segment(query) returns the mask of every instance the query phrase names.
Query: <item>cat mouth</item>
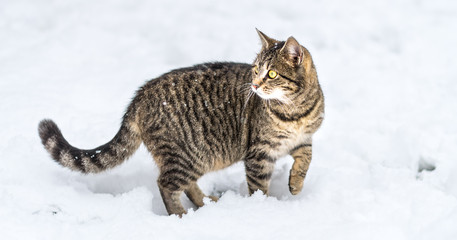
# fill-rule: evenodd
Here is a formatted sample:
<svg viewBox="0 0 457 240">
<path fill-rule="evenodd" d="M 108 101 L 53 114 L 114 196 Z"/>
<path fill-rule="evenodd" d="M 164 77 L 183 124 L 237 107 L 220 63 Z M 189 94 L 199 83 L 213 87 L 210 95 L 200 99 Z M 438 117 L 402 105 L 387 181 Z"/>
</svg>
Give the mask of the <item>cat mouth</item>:
<svg viewBox="0 0 457 240">
<path fill-rule="evenodd" d="M 260 97 L 264 99 L 269 99 L 268 94 L 264 93 L 261 89 L 254 87 L 256 86 L 251 86 L 252 91 L 257 95 Z"/>
</svg>

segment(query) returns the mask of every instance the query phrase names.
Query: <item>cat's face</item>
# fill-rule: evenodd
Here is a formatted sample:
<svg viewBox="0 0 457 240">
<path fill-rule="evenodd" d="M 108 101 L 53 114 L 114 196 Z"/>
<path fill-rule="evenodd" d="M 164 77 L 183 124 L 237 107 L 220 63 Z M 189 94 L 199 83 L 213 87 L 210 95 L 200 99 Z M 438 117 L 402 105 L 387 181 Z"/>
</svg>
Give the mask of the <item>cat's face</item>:
<svg viewBox="0 0 457 240">
<path fill-rule="evenodd" d="M 258 30 L 259 35 L 262 40 L 262 49 L 255 60 L 252 67 L 253 76 L 251 88 L 258 96 L 264 99 L 275 99 L 285 103 L 289 103 L 293 94 L 298 92 L 300 88 L 302 88 L 304 83 L 305 73 L 303 64 L 304 50 L 292 36 L 286 42 L 280 42 L 270 38 L 269 38 Z"/>
</svg>

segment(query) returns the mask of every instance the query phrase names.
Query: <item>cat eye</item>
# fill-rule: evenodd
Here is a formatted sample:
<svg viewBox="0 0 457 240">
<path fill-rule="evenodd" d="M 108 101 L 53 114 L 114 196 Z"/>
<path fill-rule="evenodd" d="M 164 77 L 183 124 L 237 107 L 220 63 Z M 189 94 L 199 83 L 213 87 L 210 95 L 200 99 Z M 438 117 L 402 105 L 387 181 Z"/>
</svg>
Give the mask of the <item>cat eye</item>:
<svg viewBox="0 0 457 240">
<path fill-rule="evenodd" d="M 268 73 L 268 77 L 272 79 L 276 78 L 277 76 L 277 72 L 272 70 L 271 69 Z"/>
</svg>

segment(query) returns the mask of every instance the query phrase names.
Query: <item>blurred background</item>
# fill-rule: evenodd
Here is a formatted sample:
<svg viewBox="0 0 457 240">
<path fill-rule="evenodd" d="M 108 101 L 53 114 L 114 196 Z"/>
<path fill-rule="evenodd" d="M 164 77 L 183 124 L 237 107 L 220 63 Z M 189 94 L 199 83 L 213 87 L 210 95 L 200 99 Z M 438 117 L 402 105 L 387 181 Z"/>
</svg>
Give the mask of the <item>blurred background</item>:
<svg viewBox="0 0 457 240">
<path fill-rule="evenodd" d="M 10 208 L 30 204 L 19 200 L 18 192 L 27 192 L 24 196 L 42 196 L 27 190 L 38 184 L 52 184 L 56 179 L 34 180 L 61 170 L 42 149 L 36 133 L 37 123 L 43 118 L 52 118 L 59 124 L 69 142 L 81 148 L 92 148 L 109 140 L 117 131 L 123 112 L 136 90 L 146 81 L 173 69 L 210 61 L 229 61 L 250 63 L 261 48 L 255 27 L 279 41 L 293 36 L 312 53 L 326 100 L 326 119 L 314 139 L 314 157 L 306 190 L 316 194 L 321 193 L 318 188 L 339 192 L 352 188 L 385 194 L 394 202 L 413 209 L 404 216 L 403 227 L 410 227 L 413 232 L 424 226 L 431 226 L 428 233 L 441 232 L 452 234 L 442 229 L 457 218 L 457 158 L 457 3 L 446 0 L 406 0 L 394 1 L 332 0 L 312 1 L 232 0 L 228 1 L 144 0 L 127 1 L 113 0 L 77 1 L 33 0 L 1 0 L 0 6 L 0 122 L 2 137 L 0 141 L 0 184 L 5 194 L 3 203 L 5 216 L 18 214 Z M 109 176 L 87 178 L 74 174 L 71 179 L 82 184 L 82 188 L 93 192 L 125 193 L 144 184 L 155 194 L 154 182 L 147 179 L 157 174 L 151 170 L 138 180 L 132 180 L 126 186 L 112 185 Z M 212 175 L 201 182 L 205 191 L 242 191 L 242 165 L 221 173 L 226 179 Z M 286 184 L 291 159 L 279 162 L 277 178 L 279 182 L 272 190 L 275 197 L 302 201 L 320 198 L 310 194 L 293 198 L 287 194 Z M 143 148 L 122 170 L 114 170 L 114 176 L 138 173 L 144 167 L 155 167 Z M 399 189 L 389 189 L 390 184 L 401 186 L 413 185 L 425 190 L 408 192 L 407 202 Z M 154 213 L 163 214 L 159 199 L 154 199 Z M 415 211 L 432 206 L 434 214 Z M 411 223 L 410 218 L 425 219 L 419 224 Z M 425 165 L 434 170 L 421 172 Z M 335 207 L 345 204 L 335 200 Z M 366 200 L 372 204 L 380 199 Z M 50 201 L 43 196 L 43 204 Z"/>
</svg>

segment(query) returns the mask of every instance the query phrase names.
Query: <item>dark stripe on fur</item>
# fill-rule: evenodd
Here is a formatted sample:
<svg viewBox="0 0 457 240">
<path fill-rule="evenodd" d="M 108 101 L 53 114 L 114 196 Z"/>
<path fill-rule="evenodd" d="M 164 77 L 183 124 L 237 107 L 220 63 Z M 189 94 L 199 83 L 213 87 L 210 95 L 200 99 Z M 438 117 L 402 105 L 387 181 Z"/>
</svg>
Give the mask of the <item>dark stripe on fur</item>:
<svg viewBox="0 0 457 240">
<path fill-rule="evenodd" d="M 87 150 L 78 149 L 70 145 L 63 136 L 57 125 L 51 120 L 46 119 L 40 122 L 38 129 L 42 143 L 53 159 L 60 164 L 73 170 L 82 172 L 83 173 L 96 173 L 113 167 L 121 163 L 133 153 L 140 144 L 140 140 L 136 133 L 131 132 L 124 124 L 113 139 L 108 143 L 93 149 Z M 123 142 L 128 140 L 130 142 Z"/>
<path fill-rule="evenodd" d="M 306 144 L 301 144 L 293 148 L 290 152 L 293 152 L 303 147 L 312 147 L 312 144 L 310 144 L 304 143 Z"/>
</svg>

